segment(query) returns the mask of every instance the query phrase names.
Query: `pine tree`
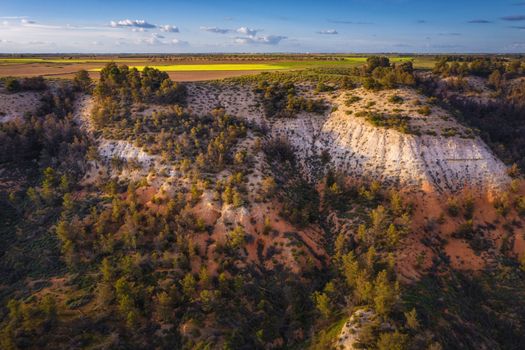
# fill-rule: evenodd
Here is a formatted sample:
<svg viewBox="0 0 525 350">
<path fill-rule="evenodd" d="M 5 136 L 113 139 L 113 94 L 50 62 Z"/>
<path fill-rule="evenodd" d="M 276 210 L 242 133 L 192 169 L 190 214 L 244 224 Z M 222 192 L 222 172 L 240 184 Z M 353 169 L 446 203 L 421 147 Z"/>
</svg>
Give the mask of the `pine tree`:
<svg viewBox="0 0 525 350">
<path fill-rule="evenodd" d="M 104 282 L 108 282 L 108 283 L 112 281 L 113 273 L 111 263 L 110 263 L 108 258 L 104 258 L 101 263 L 100 271 L 101 273 L 103 283 Z"/>
<path fill-rule="evenodd" d="M 369 243 L 368 240 L 369 236 L 367 234 L 367 230 L 365 225 L 364 224 L 360 224 L 358 227 L 357 234 L 356 234 L 359 240 L 363 242 Z"/>
<path fill-rule="evenodd" d="M 51 167 L 47 167 L 44 171 L 44 178 L 42 182 L 42 192 L 41 190 L 42 197 L 47 203 L 51 203 L 54 198 L 55 194 L 55 172 Z"/>
<path fill-rule="evenodd" d="M 46 294 L 43 298 L 40 304 L 40 307 L 45 317 L 47 322 L 53 323 L 56 321 L 57 317 L 57 307 L 55 298 L 50 294 Z"/>
<path fill-rule="evenodd" d="M 356 283 L 359 271 L 359 265 L 357 261 L 353 252 L 350 252 L 345 255 L 342 258 L 343 274 L 347 283 L 349 287 L 354 288 L 356 287 Z"/>
<path fill-rule="evenodd" d="M 59 188 L 61 192 L 65 193 L 69 191 L 71 186 L 69 178 L 70 177 L 66 174 L 65 174 L 61 176 L 59 184 Z"/>
<path fill-rule="evenodd" d="M 164 292 L 164 291 L 156 295 L 157 304 L 156 305 L 156 311 L 160 319 L 164 322 L 168 322 L 171 320 L 171 316 L 172 310 L 171 300 L 168 294 L 168 293 Z"/>
<path fill-rule="evenodd" d="M 400 195 L 398 191 L 392 191 L 391 194 L 390 199 L 390 203 L 392 211 L 394 215 L 398 216 L 402 215 L 403 209 L 403 203 Z"/>
<path fill-rule="evenodd" d="M 74 201 L 71 194 L 69 193 L 65 193 L 63 197 L 62 205 L 64 210 L 66 214 L 68 213 L 72 213 L 73 210 L 75 205 Z"/>
<path fill-rule="evenodd" d="M 194 277 L 192 273 L 187 273 L 184 277 L 181 283 L 183 290 L 184 295 L 189 298 L 191 298 L 194 294 L 196 290 L 196 282 Z"/>
<path fill-rule="evenodd" d="M 408 344 L 408 336 L 397 331 L 391 333 L 382 333 L 379 338 L 377 345 L 377 350 L 407 350 Z"/>
<path fill-rule="evenodd" d="M 376 312 L 380 315 L 386 316 L 392 309 L 394 305 L 397 300 L 398 288 L 399 288 L 397 284 L 392 285 L 388 279 L 387 271 L 383 269 L 377 276 L 374 282 L 374 304 Z"/>
<path fill-rule="evenodd" d="M 246 237 L 245 238 L 245 233 L 241 226 L 236 226 L 234 230 L 230 232 L 228 239 L 230 245 L 233 249 L 237 249 L 242 247 L 245 243 Z"/>
<path fill-rule="evenodd" d="M 415 331 L 416 330 L 421 326 L 417 317 L 417 312 L 415 308 L 414 307 L 411 311 L 407 312 L 404 313 L 406 320 L 406 324 L 408 328 Z"/>
<path fill-rule="evenodd" d="M 340 232 L 337 236 L 337 237 L 334 244 L 334 261 L 338 264 L 345 253 L 346 238 L 344 233 Z"/>
<path fill-rule="evenodd" d="M 242 206 L 243 204 L 243 200 L 241 195 L 238 191 L 234 190 L 233 194 L 232 203 L 235 208 L 238 208 Z"/>
<path fill-rule="evenodd" d="M 325 293 L 317 291 L 313 294 L 313 300 L 315 304 L 316 308 L 319 312 L 325 319 L 329 318 L 332 314 L 332 310 L 331 301 L 329 295 Z"/>
<path fill-rule="evenodd" d="M 396 226 L 392 223 L 391 223 L 388 228 L 387 233 L 387 238 L 389 245 L 391 248 L 395 248 L 399 240 L 399 235 L 397 231 Z"/>
<path fill-rule="evenodd" d="M 227 204 L 231 204 L 233 201 L 233 191 L 231 186 L 229 184 L 224 190 L 222 197 L 223 202 Z"/>
<path fill-rule="evenodd" d="M 368 275 L 365 271 L 360 271 L 357 275 L 356 279 L 355 286 L 354 294 L 358 302 L 368 302 L 372 301 L 373 295 L 373 286 Z"/>
</svg>

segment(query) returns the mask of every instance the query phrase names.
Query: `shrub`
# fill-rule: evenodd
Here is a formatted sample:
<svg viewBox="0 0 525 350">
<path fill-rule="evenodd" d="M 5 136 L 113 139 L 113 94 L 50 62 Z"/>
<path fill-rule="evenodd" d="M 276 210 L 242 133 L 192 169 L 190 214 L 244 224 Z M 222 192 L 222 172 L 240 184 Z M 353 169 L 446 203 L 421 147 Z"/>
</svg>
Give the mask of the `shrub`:
<svg viewBox="0 0 525 350">
<path fill-rule="evenodd" d="M 520 216 L 525 216 L 525 196 L 521 196 L 516 200 L 515 205 L 517 211 Z"/>
<path fill-rule="evenodd" d="M 9 92 L 13 93 L 18 92 L 22 90 L 22 87 L 20 81 L 14 78 L 6 78 L 5 83 L 5 89 Z"/>
<path fill-rule="evenodd" d="M 271 84 L 266 81 L 261 81 L 254 90 L 258 94 L 266 116 L 268 117 L 281 118 L 289 118 L 294 117 L 297 113 L 302 111 L 321 114 L 326 110 L 326 106 L 322 99 L 317 100 L 309 99 L 303 97 L 297 96 L 295 85 L 289 82 L 283 84 L 279 83 L 273 83 Z"/>
<path fill-rule="evenodd" d="M 496 210 L 497 214 L 502 216 L 505 217 L 509 214 L 510 210 L 510 205 L 509 201 L 508 194 L 504 193 L 498 198 L 494 201 L 494 207 Z"/>
<path fill-rule="evenodd" d="M 357 102 L 361 101 L 362 99 L 362 98 L 358 96 L 352 95 L 345 101 L 345 106 L 349 107 L 350 106 Z"/>
<path fill-rule="evenodd" d="M 363 83 L 363 87 L 368 90 L 380 90 L 382 86 L 381 85 L 377 80 L 371 77 L 367 78 L 366 78 Z"/>
<path fill-rule="evenodd" d="M 32 77 L 24 78 L 21 83 L 21 89 L 25 91 L 41 91 L 47 89 L 47 86 L 45 81 L 43 77 L 39 76 L 37 77 Z"/>
<path fill-rule="evenodd" d="M 388 101 L 391 103 L 397 104 L 401 104 L 405 101 L 404 100 L 401 96 L 397 95 L 392 95 L 394 96 L 389 97 Z"/>
<path fill-rule="evenodd" d="M 452 217 L 456 217 L 458 216 L 460 212 L 460 208 L 459 204 L 457 200 L 452 198 L 449 198 L 447 201 L 447 213 Z"/>
<path fill-rule="evenodd" d="M 428 116 L 430 115 L 432 111 L 430 107 L 427 105 L 425 105 L 417 110 L 418 113 L 424 116 Z"/>
<path fill-rule="evenodd" d="M 458 133 L 457 129 L 455 128 L 443 128 L 441 134 L 442 136 L 447 138 L 456 136 Z"/>
<path fill-rule="evenodd" d="M 405 134 L 418 134 L 417 129 L 412 128 L 409 123 L 409 118 L 400 114 L 386 115 L 374 112 L 360 111 L 355 114 L 356 117 L 363 117 L 370 123 L 375 126 L 379 127 L 383 127 L 393 129 Z"/>
<path fill-rule="evenodd" d="M 92 88 L 92 81 L 90 77 L 88 72 L 85 70 L 80 70 L 75 74 L 74 81 L 74 85 L 77 90 L 82 91 L 87 93 L 91 92 Z"/>
</svg>

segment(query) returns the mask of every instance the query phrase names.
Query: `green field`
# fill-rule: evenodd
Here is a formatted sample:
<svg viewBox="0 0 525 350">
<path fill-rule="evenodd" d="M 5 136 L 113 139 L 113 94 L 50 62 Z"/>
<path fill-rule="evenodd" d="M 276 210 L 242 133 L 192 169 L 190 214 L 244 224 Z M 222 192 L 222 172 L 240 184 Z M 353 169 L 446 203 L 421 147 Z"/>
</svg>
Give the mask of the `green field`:
<svg viewBox="0 0 525 350">
<path fill-rule="evenodd" d="M 369 55 L 354 55 L 314 56 L 277 56 L 254 55 L 247 57 L 221 55 L 205 56 L 190 56 L 178 57 L 174 61 L 168 56 L 69 56 L 36 56 L 30 57 L 0 56 L 0 77 L 36 75 L 59 77 L 70 77 L 74 72 L 84 69 L 93 72 L 99 72 L 107 63 L 114 62 L 120 65 L 127 65 L 141 71 L 147 66 L 171 73 L 173 77 L 179 73 L 183 73 L 184 79 L 188 79 L 188 73 L 195 72 L 196 76 L 204 78 L 204 73 L 209 72 L 215 78 L 223 77 L 230 72 L 232 76 L 237 76 L 243 72 L 272 72 L 309 70 L 324 69 L 347 69 L 365 65 Z M 412 61 L 415 69 L 432 69 L 435 63 L 436 57 L 432 56 L 418 56 L 388 55 L 391 62 L 396 63 Z M 26 65 L 31 68 L 26 69 Z"/>
<path fill-rule="evenodd" d="M 366 63 L 367 57 L 346 57 L 341 60 L 334 60 L 288 61 L 269 63 L 245 63 L 209 64 L 205 63 L 201 64 L 162 65 L 154 64 L 147 66 L 167 72 L 180 72 L 203 71 L 260 71 L 279 70 L 300 69 L 320 67 L 352 67 Z M 420 59 L 411 57 L 391 57 L 390 60 L 395 63 L 413 61 L 417 65 Z M 146 67 L 130 65 L 131 68 L 137 68 L 140 72 Z M 96 68 L 91 71 L 100 71 L 102 68 Z"/>
<path fill-rule="evenodd" d="M 183 65 L 150 65 L 147 67 L 155 68 L 161 71 L 169 72 L 186 71 L 190 72 L 193 71 L 245 71 L 268 70 L 281 70 L 289 68 L 279 64 L 185 64 Z M 135 68 L 141 71 L 146 67 L 144 66 L 130 66 L 130 68 Z M 91 70 L 94 71 L 100 71 L 101 68 Z"/>
</svg>

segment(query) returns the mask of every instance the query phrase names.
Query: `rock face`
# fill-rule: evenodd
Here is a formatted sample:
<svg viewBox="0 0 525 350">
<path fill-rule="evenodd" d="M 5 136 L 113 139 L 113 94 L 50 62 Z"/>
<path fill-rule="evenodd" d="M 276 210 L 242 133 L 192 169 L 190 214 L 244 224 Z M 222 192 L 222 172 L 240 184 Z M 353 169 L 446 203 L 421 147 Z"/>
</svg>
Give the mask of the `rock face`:
<svg viewBox="0 0 525 350">
<path fill-rule="evenodd" d="M 451 192 L 466 187 L 488 190 L 500 189 L 509 182 L 505 165 L 497 159 L 485 143 L 478 137 L 467 134 L 467 130 L 456 122 L 442 110 L 434 108 L 429 116 L 423 117 L 414 111 L 406 110 L 410 115 L 410 124 L 420 130 L 420 135 L 403 133 L 396 130 L 372 125 L 362 117 L 356 117 L 355 113 L 347 114 L 348 108 L 344 108 L 344 98 L 336 98 L 333 102 L 339 109 L 325 116 L 299 115 L 296 119 L 276 121 L 271 128 L 274 136 L 287 138 L 295 149 L 303 166 L 311 178 L 316 178 L 326 170 L 327 166 L 320 163 L 323 152 L 331 157 L 328 166 L 352 177 L 378 180 L 386 184 L 395 185 L 417 189 L 424 188 L 433 189 L 439 192 Z M 378 109 L 384 113 L 389 113 L 389 106 L 383 103 Z M 381 101 L 382 97 L 373 95 L 368 98 Z M 351 109 L 358 112 L 363 107 L 358 105 Z M 444 134 L 452 130 L 454 135 Z"/>
<path fill-rule="evenodd" d="M 376 128 L 357 118 L 333 114 L 323 124 L 315 136 L 309 135 L 304 139 L 315 139 L 309 150 L 303 150 L 299 153 L 306 157 L 326 151 L 331 156 L 331 165 L 336 169 L 351 176 L 362 176 L 379 180 L 385 183 L 421 187 L 427 183 L 439 191 L 455 191 L 466 185 L 479 188 L 497 188 L 507 182 L 505 167 L 491 152 L 486 145 L 477 139 L 446 138 L 441 136 L 418 136 L 402 134 L 394 130 Z M 302 144 L 295 139 L 295 144 L 301 150 Z M 305 166 L 309 166 L 306 160 Z"/>
<path fill-rule="evenodd" d="M 341 350 L 349 350 L 360 349 L 359 342 L 359 337 L 364 325 L 373 321 L 377 317 L 372 311 L 368 311 L 363 309 L 360 309 L 355 311 L 349 319 L 344 325 L 336 341 L 335 348 Z"/>
<path fill-rule="evenodd" d="M 100 155 L 108 161 L 114 158 L 121 159 L 127 161 L 135 161 L 144 167 L 153 165 L 157 157 L 148 154 L 144 150 L 133 145 L 130 142 L 121 140 L 116 141 L 114 140 L 106 140 L 104 139 L 100 141 L 99 147 L 99 151 Z"/>
<path fill-rule="evenodd" d="M 468 187 L 481 190 L 498 190 L 509 182 L 505 166 L 473 131 L 460 125 L 448 112 L 432 104 L 427 98 L 410 89 L 402 89 L 371 92 L 361 88 L 332 95 L 327 94 L 323 96 L 336 110 L 322 116 L 303 113 L 292 119 L 267 119 L 262 112 L 252 88 L 248 86 L 221 86 L 210 84 L 191 84 L 189 88 L 188 105 L 197 114 L 208 113 L 217 106 L 223 106 L 229 114 L 269 127 L 271 137 L 285 138 L 292 144 L 307 177 L 317 181 L 330 167 L 352 177 L 378 180 L 384 183 L 412 189 L 425 189 L 445 193 Z M 372 112 L 384 115 L 403 115 L 415 133 L 403 133 L 392 128 L 374 126 L 363 117 L 356 116 L 360 112 Z M 324 154 L 330 155 L 328 164 L 323 164 L 320 157 Z M 347 103 L 349 97 L 354 97 L 355 102 Z M 393 99 L 394 95 L 402 99 Z M 421 111 L 426 106 L 428 111 Z"/>
</svg>

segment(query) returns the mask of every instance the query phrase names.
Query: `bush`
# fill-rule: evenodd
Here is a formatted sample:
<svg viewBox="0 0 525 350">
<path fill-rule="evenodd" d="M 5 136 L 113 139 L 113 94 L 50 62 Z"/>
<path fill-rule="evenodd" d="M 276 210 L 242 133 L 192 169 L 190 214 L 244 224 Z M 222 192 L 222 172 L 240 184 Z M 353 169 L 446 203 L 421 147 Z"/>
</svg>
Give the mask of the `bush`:
<svg viewBox="0 0 525 350">
<path fill-rule="evenodd" d="M 294 84 L 289 82 L 283 84 L 279 83 L 273 83 L 271 84 L 266 81 L 261 81 L 254 91 L 258 94 L 261 100 L 266 116 L 270 118 L 293 118 L 297 113 L 302 111 L 321 114 L 326 110 L 326 104 L 321 100 L 315 100 L 297 96 L 297 92 Z"/>
<path fill-rule="evenodd" d="M 349 107 L 350 106 L 357 102 L 361 101 L 362 99 L 362 98 L 358 96 L 352 95 L 346 100 L 345 101 L 345 106 Z"/>
<path fill-rule="evenodd" d="M 380 90 L 382 87 L 380 83 L 378 81 L 371 77 L 367 78 L 366 78 L 363 83 L 363 87 L 368 90 Z"/>
<path fill-rule="evenodd" d="M 22 81 L 21 85 L 21 89 L 25 91 L 42 91 L 47 89 L 47 86 L 45 81 L 43 77 L 41 76 L 37 76 L 39 77 L 34 77 L 24 78 Z"/>
<path fill-rule="evenodd" d="M 397 95 L 392 95 L 394 96 L 389 97 L 388 101 L 391 103 L 397 104 L 401 104 L 405 101 L 404 100 L 401 96 Z"/>
<path fill-rule="evenodd" d="M 455 128 L 443 128 L 441 134 L 442 136 L 447 138 L 456 136 L 458 133 L 457 129 Z"/>
<path fill-rule="evenodd" d="M 14 78 L 6 78 L 5 83 L 5 89 L 9 92 L 13 93 L 18 92 L 22 90 L 22 87 L 20 81 Z"/>
<path fill-rule="evenodd" d="M 90 77 L 88 72 L 85 70 L 80 70 L 75 74 L 74 81 L 75 88 L 80 91 L 87 92 L 85 93 L 90 93 L 92 89 L 92 81 Z"/>
<path fill-rule="evenodd" d="M 411 127 L 409 123 L 409 117 L 400 114 L 386 115 L 374 112 L 360 111 L 355 114 L 356 117 L 364 117 L 368 122 L 377 127 L 383 127 L 396 130 L 402 133 L 407 134 L 419 134 L 418 130 Z"/>
<path fill-rule="evenodd" d="M 417 110 L 418 113 L 424 116 L 428 116 L 430 115 L 432 111 L 430 107 L 426 105 Z"/>
<path fill-rule="evenodd" d="M 452 198 L 449 198 L 447 201 L 447 213 L 452 217 L 456 217 L 458 216 L 460 212 L 460 208 L 459 204 L 457 200 Z"/>
<path fill-rule="evenodd" d="M 516 200 L 515 205 L 517 211 L 520 216 L 525 216 L 525 196 L 521 196 Z"/>
</svg>

